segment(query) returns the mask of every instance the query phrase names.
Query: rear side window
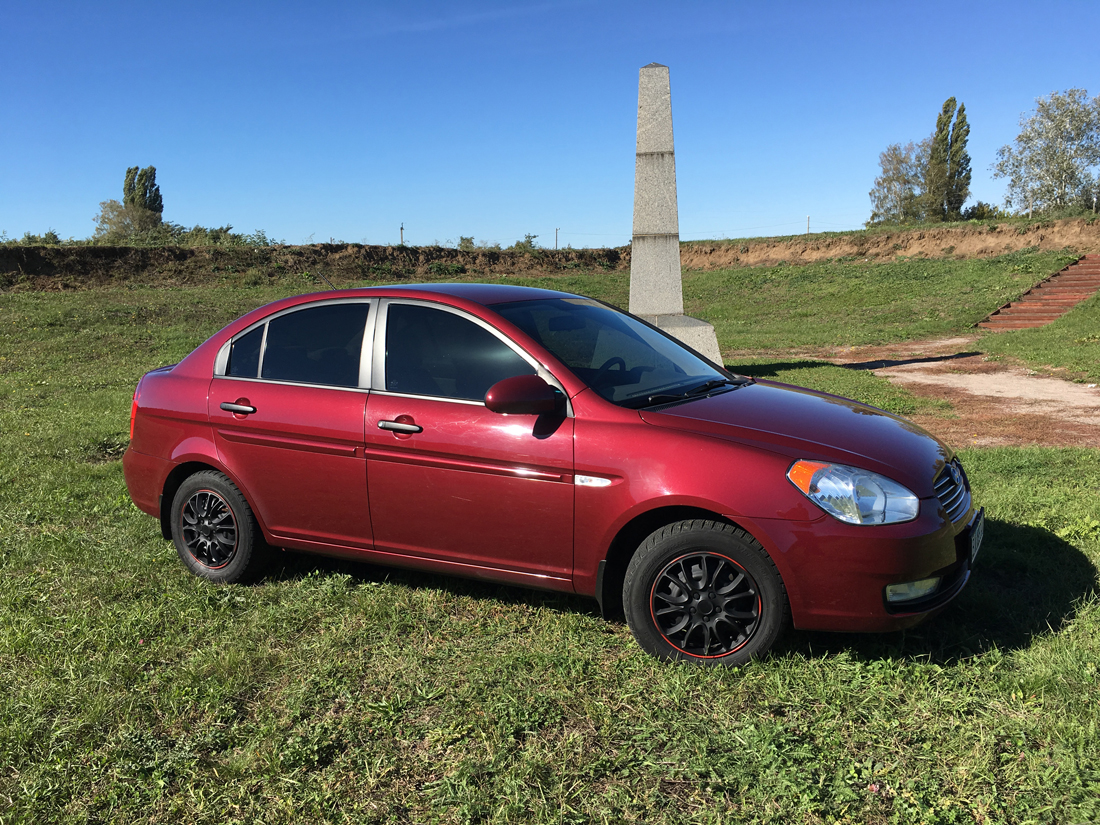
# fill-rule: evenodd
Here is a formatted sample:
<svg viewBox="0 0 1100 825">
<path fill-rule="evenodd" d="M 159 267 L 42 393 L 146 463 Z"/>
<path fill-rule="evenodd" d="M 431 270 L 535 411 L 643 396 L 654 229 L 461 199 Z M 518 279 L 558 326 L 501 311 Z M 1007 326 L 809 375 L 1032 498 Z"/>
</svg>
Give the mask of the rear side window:
<svg viewBox="0 0 1100 825">
<path fill-rule="evenodd" d="M 458 399 L 482 401 L 488 388 L 502 379 L 523 374 L 534 374 L 537 370 L 500 339 L 483 327 L 454 313 L 418 305 L 390 304 L 386 324 L 386 389 L 395 392 Z"/>
<path fill-rule="evenodd" d="M 249 378 L 256 378 L 258 373 L 260 352 L 264 329 L 262 325 L 233 342 L 230 352 L 228 365 L 226 371 L 226 375 Z"/>
<path fill-rule="evenodd" d="M 261 378 L 349 387 L 358 387 L 361 351 L 368 308 L 367 303 L 347 303 L 320 306 L 300 310 L 275 318 L 268 323 L 267 343 L 264 349 Z"/>
</svg>

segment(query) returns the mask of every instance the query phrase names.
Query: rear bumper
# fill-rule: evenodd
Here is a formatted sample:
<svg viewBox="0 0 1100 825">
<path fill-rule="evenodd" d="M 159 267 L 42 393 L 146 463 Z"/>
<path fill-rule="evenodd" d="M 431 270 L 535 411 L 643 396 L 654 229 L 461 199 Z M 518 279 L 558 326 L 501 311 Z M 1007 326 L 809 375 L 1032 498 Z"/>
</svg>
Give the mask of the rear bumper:
<svg viewBox="0 0 1100 825">
<path fill-rule="evenodd" d="M 939 611 L 959 595 L 969 580 L 971 566 L 969 530 L 977 514 L 973 509 L 955 524 L 946 521 L 938 507 L 926 506 L 915 521 L 898 525 L 864 526 L 844 524 L 827 516 L 809 524 L 768 520 L 760 524 L 765 542 L 787 586 L 794 626 L 803 629 L 849 632 L 878 632 L 898 630 L 913 626 Z M 940 576 L 940 586 L 927 597 L 907 603 L 886 603 L 886 587 Z"/>
<path fill-rule="evenodd" d="M 128 448 L 123 457 L 124 478 L 131 498 L 139 509 L 148 514 L 160 518 L 160 497 L 166 478 L 174 465 L 170 461 L 141 453 L 135 452 L 132 448 Z"/>
</svg>

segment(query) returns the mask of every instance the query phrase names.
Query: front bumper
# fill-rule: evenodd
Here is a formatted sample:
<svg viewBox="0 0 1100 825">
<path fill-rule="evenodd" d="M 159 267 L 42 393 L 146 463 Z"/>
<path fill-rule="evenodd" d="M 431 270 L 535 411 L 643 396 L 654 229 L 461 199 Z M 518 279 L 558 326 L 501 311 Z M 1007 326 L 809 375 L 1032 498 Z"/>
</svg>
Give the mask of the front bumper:
<svg viewBox="0 0 1100 825">
<path fill-rule="evenodd" d="M 904 524 L 871 526 L 847 525 L 827 516 L 812 522 L 786 522 L 768 519 L 757 523 L 762 532 L 756 532 L 772 555 L 787 587 L 794 627 L 804 629 L 851 632 L 880 632 L 909 628 L 943 608 L 962 591 L 969 579 L 972 562 L 970 535 L 982 512 L 972 508 L 954 523 L 947 520 L 936 499 L 925 499 L 917 519 Z M 909 602 L 887 604 L 885 595 L 887 586 L 940 576 L 939 587 L 927 597 Z"/>
</svg>

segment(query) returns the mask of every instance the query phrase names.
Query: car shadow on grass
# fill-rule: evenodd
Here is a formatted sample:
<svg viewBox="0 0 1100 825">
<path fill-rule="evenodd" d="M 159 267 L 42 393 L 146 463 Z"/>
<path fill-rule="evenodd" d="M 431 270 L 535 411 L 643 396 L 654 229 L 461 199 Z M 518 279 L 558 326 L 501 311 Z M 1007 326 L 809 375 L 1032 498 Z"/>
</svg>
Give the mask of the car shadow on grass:
<svg viewBox="0 0 1100 825">
<path fill-rule="evenodd" d="M 1035 637 L 1057 632 L 1074 620 L 1078 606 L 1097 591 L 1097 569 L 1082 551 L 1045 529 L 988 519 L 983 544 L 966 589 L 940 613 L 908 631 L 880 634 L 848 634 L 796 631 L 789 633 L 775 648 L 776 655 L 795 652 L 814 657 L 845 652 L 864 659 L 901 658 L 948 664 L 997 648 L 1003 651 L 1027 648 Z"/>
<path fill-rule="evenodd" d="M 763 363 L 725 364 L 727 370 L 735 374 L 770 380 L 778 380 L 781 374 L 789 371 L 825 367 L 835 367 L 840 366 L 831 362 L 815 359 L 807 359 L 782 362 Z"/>
<path fill-rule="evenodd" d="M 600 615 L 598 603 L 593 599 L 569 593 L 540 590 L 507 584 L 395 567 L 288 550 L 276 552 L 275 560 L 261 581 L 278 582 L 302 579 L 312 575 L 346 575 L 357 584 L 374 584 L 386 582 L 414 589 L 431 589 L 442 590 L 456 597 L 466 597 L 512 605 L 527 605 L 580 614 Z"/>
<path fill-rule="evenodd" d="M 726 369 L 736 374 L 775 380 L 784 372 L 797 369 L 828 367 L 838 367 L 849 370 L 860 371 L 869 371 L 894 367 L 921 364 L 933 364 L 967 358 L 982 354 L 978 351 L 965 351 L 946 355 L 924 356 L 896 360 L 884 359 L 852 363 L 839 363 L 817 359 L 812 359 L 767 363 L 726 364 Z"/>
<path fill-rule="evenodd" d="M 772 655 L 798 654 L 816 658 L 846 653 L 861 659 L 906 659 L 948 664 L 997 648 L 1003 651 L 1026 648 L 1036 636 L 1056 632 L 1073 620 L 1079 603 L 1097 591 L 1097 569 L 1081 551 L 1046 529 L 988 519 L 982 548 L 966 589 L 940 613 L 908 631 L 885 633 L 836 633 L 791 630 L 777 643 Z M 346 575 L 359 584 L 386 582 L 406 587 L 444 590 L 450 595 L 598 617 L 600 611 L 595 600 L 578 595 L 546 591 L 288 551 L 278 555 L 265 581 L 289 581 L 313 575 Z"/>
</svg>

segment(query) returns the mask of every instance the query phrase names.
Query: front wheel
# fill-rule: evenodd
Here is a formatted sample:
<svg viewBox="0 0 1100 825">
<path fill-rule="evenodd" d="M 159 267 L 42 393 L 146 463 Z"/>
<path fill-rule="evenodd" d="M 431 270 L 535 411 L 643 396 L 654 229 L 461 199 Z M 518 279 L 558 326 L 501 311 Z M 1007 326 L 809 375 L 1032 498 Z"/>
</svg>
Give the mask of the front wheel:
<svg viewBox="0 0 1100 825">
<path fill-rule="evenodd" d="M 748 533 L 729 524 L 707 520 L 691 520 L 669 524 L 650 535 L 631 559 L 624 582 L 623 599 L 628 624 L 639 645 L 651 655 L 667 660 L 691 661 L 709 665 L 740 665 L 767 652 L 785 629 L 789 611 L 787 596 L 781 578 L 766 551 Z"/>
<path fill-rule="evenodd" d="M 220 583 L 231 583 L 251 579 L 257 576 L 265 565 L 268 549 L 249 505 L 236 486 L 224 474 L 214 471 L 203 471 L 188 477 L 180 486 L 173 499 L 171 515 L 172 538 L 179 556 L 187 568 L 197 577 Z"/>
</svg>

